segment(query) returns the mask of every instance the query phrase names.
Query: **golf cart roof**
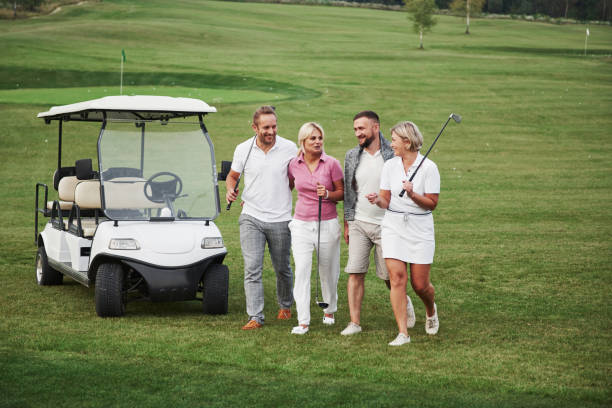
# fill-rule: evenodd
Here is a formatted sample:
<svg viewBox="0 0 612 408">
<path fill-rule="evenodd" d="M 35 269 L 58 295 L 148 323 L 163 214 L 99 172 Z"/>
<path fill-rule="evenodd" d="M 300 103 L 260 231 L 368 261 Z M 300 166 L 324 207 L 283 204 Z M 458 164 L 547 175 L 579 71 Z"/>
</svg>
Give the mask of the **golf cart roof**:
<svg viewBox="0 0 612 408">
<path fill-rule="evenodd" d="M 211 106 L 199 99 L 176 97 L 139 95 L 133 96 L 123 95 L 121 96 L 110 96 L 68 105 L 52 107 L 49 111 L 39 113 L 36 117 L 43 118 L 48 123 L 52 120 L 59 120 L 86 121 L 101 122 L 107 119 L 140 120 L 165 120 L 173 118 L 179 118 L 217 112 L 216 108 Z"/>
</svg>

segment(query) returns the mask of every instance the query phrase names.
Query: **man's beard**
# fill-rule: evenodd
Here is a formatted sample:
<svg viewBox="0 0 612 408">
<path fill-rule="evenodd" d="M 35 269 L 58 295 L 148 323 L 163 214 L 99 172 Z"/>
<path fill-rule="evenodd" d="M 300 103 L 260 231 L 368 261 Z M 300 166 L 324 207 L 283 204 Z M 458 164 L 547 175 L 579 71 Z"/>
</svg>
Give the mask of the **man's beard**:
<svg viewBox="0 0 612 408">
<path fill-rule="evenodd" d="M 373 141 L 375 137 L 372 134 L 370 137 L 366 138 L 361 147 L 365 149 L 365 148 L 369 147 L 369 146 Z"/>
</svg>

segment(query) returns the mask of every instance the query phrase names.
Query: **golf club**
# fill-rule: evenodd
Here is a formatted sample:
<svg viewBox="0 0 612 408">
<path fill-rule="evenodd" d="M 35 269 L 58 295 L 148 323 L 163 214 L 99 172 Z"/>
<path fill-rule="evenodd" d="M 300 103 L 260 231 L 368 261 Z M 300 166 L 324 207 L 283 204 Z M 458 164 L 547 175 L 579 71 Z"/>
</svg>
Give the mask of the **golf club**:
<svg viewBox="0 0 612 408">
<path fill-rule="evenodd" d="M 246 167 L 247 162 L 250 155 L 257 136 L 256 134 L 253 138 L 253 142 L 252 142 L 246 158 L 244 163 L 242 172 L 239 175 L 233 190 L 234 190 L 235 193 L 238 189 L 241 177 L 243 172 Z M 226 207 L 226 211 L 229 211 L 231 207 L 232 203 L 233 202 L 229 202 Z"/>
<path fill-rule="evenodd" d="M 330 305 L 324 302 L 319 302 L 318 298 L 319 290 L 320 277 L 319 276 L 319 263 L 320 241 L 320 236 L 321 218 L 322 196 L 318 196 L 318 234 L 317 245 L 316 268 L 317 273 L 316 276 L 316 293 L 315 300 L 318 306 L 324 309 Z"/>
<path fill-rule="evenodd" d="M 412 182 L 419 169 L 431 151 L 433 147 L 442 133 L 449 122 L 451 118 L 457 123 L 460 123 L 462 119 L 460 115 L 451 113 L 449 117 L 433 142 L 421 161 L 414 172 L 408 181 Z M 399 195 L 402 198 L 406 192 L 403 188 Z"/>
</svg>

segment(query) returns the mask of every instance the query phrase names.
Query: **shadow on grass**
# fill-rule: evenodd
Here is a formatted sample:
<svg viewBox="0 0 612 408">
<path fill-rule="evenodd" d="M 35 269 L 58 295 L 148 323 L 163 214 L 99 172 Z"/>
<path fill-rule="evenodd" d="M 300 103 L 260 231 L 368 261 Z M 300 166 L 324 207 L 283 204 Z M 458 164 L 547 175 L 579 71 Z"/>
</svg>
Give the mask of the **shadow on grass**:
<svg viewBox="0 0 612 408">
<path fill-rule="evenodd" d="M 135 86 L 151 85 L 160 86 L 178 86 L 200 88 L 243 90 L 270 92 L 281 92 L 290 96 L 285 100 L 308 99 L 316 98 L 322 94 L 318 91 L 293 84 L 240 75 L 234 75 L 164 72 L 130 72 L 124 74 L 123 83 Z M 59 70 L 33 69 L 22 67 L 12 67 L 0 66 L 0 89 L 49 88 L 61 88 L 95 86 L 117 86 L 118 76 L 117 72 L 93 71 Z"/>
<path fill-rule="evenodd" d="M 555 395 L 551 389 L 511 389 L 498 379 L 479 379 L 466 394 L 463 381 L 451 374 L 447 376 L 409 375 L 386 376 L 383 368 L 365 369 L 362 373 L 340 370 L 338 375 L 332 375 L 305 356 L 304 364 L 273 366 L 256 354 L 262 350 L 236 350 L 240 354 L 244 353 L 245 360 L 225 357 L 226 350 L 218 344 L 210 344 L 193 352 L 174 354 L 178 351 L 171 346 L 149 344 L 144 351 L 135 345 L 110 343 L 94 343 L 82 351 L 77 344 L 74 350 L 66 349 L 62 352 L 53 350 L 21 351 L 6 350 L 0 354 L 3 362 L 3 375 L 0 379 L 0 387 L 4 392 L 3 403 L 7 406 L 166 406 L 182 407 L 201 406 L 246 406 L 277 407 L 286 406 L 319 407 L 323 406 L 380 407 L 411 406 L 434 407 L 440 406 L 451 407 L 480 406 L 503 407 L 522 406 L 526 407 L 571 406 L 578 403 L 582 394 L 577 390 L 569 390 Z M 603 398 L 600 396 L 580 402 L 584 407 L 597 406 Z M 110 360 L 99 353 L 108 349 L 115 349 L 115 358 Z M 431 392 L 416 393 L 425 383 Z"/>
<path fill-rule="evenodd" d="M 203 314 L 201 293 L 196 299 L 179 301 L 155 302 L 147 298 L 135 298 L 128 301 L 125 314 L 120 319 L 128 320 L 157 317 L 208 317 L 223 320 L 246 321 L 247 317 L 244 313 L 244 299 L 241 285 L 230 285 L 230 290 L 228 302 L 228 314 L 212 315 Z M 41 288 L 47 292 L 53 289 L 53 295 L 63 298 L 62 302 L 71 304 L 74 308 L 95 311 L 95 286 L 86 287 L 69 277 L 64 277 L 62 285 Z"/>
</svg>

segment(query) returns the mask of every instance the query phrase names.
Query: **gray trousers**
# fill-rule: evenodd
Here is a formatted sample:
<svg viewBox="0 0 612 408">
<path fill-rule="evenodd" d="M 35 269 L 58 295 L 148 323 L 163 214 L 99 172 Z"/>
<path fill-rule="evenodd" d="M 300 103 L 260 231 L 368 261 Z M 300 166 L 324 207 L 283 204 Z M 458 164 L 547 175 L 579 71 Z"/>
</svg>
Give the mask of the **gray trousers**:
<svg viewBox="0 0 612 408">
<path fill-rule="evenodd" d="M 244 263 L 244 284 L 247 313 L 251 320 L 255 320 L 262 324 L 264 323 L 264 296 L 263 273 L 263 263 L 266 241 L 277 279 L 276 285 L 279 308 L 290 309 L 293 302 L 292 288 L 293 284 L 293 276 L 290 264 L 291 235 L 288 227 L 289 221 L 283 222 L 266 223 L 244 213 L 239 217 L 240 235 L 240 240 Z"/>
</svg>

